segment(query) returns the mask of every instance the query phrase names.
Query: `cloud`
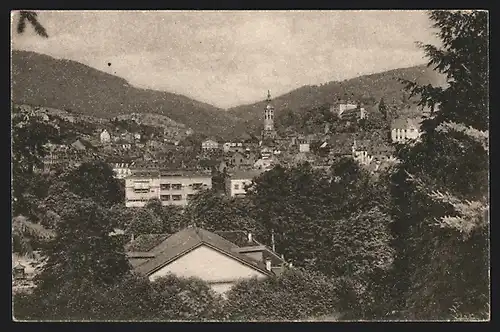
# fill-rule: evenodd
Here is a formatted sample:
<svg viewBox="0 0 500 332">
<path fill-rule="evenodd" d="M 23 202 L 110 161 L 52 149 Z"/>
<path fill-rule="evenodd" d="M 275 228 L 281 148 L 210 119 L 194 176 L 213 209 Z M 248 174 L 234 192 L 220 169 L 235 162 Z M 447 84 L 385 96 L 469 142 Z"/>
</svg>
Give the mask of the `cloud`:
<svg viewBox="0 0 500 332">
<path fill-rule="evenodd" d="M 61 58 L 72 59 L 125 78 L 133 85 L 179 93 L 222 107 L 228 107 L 263 99 L 269 88 L 275 96 L 307 84 L 316 84 L 391 69 L 424 63 L 423 54 L 415 45 L 414 41 L 437 42 L 429 28 L 430 23 L 423 11 L 195 11 L 173 12 L 145 11 L 139 12 L 45 11 L 38 13 L 51 38 L 42 39 L 29 30 L 24 36 L 12 35 L 13 48 L 30 50 Z"/>
</svg>

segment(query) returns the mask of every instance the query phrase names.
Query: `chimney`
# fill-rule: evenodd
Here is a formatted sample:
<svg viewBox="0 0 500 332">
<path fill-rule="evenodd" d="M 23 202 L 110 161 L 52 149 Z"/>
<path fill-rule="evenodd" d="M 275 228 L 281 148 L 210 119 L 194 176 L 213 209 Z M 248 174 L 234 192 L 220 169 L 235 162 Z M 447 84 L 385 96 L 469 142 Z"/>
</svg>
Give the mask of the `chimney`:
<svg viewBox="0 0 500 332">
<path fill-rule="evenodd" d="M 252 241 L 252 234 L 250 233 L 248 233 L 248 242 L 251 243 Z"/>
<path fill-rule="evenodd" d="M 272 251 L 275 252 L 276 250 L 275 245 L 274 230 L 272 229 L 271 235 Z"/>
<path fill-rule="evenodd" d="M 271 271 L 272 269 L 271 265 L 271 261 L 270 259 L 266 259 L 266 270 Z"/>
</svg>

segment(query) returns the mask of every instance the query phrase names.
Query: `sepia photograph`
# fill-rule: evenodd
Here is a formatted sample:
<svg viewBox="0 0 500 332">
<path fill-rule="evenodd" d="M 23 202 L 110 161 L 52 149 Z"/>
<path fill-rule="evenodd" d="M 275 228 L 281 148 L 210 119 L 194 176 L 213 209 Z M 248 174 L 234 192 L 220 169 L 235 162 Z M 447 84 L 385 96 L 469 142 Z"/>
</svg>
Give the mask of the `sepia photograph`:
<svg viewBox="0 0 500 332">
<path fill-rule="evenodd" d="M 11 98 L 11 174 L 12 322 L 331 322 L 487 322 L 491 321 L 489 151 L 489 14 L 488 10 L 372 10 L 11 10 L 10 46 Z"/>
</svg>

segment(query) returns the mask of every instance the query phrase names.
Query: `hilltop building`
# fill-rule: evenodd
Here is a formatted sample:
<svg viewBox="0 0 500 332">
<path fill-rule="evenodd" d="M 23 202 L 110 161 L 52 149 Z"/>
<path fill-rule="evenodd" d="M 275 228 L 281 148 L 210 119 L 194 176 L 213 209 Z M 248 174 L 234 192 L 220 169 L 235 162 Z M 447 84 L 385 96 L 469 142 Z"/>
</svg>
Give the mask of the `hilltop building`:
<svg viewBox="0 0 500 332">
<path fill-rule="evenodd" d="M 350 102 L 342 103 L 333 105 L 329 108 L 332 113 L 336 113 L 339 118 L 349 120 L 358 120 L 365 119 L 367 116 L 366 112 L 364 108 L 355 103 Z"/>
<path fill-rule="evenodd" d="M 417 139 L 421 136 L 420 125 L 421 119 L 401 119 L 401 118 L 393 121 L 391 125 L 391 138 L 392 142 L 397 143 L 404 143 L 410 140 Z"/>
<path fill-rule="evenodd" d="M 190 198 L 200 190 L 212 188 L 212 181 L 211 174 L 197 171 L 177 170 L 172 171 L 168 170 L 150 169 L 152 170 L 134 170 L 125 180 L 125 199 L 127 207 L 141 207 L 147 204 L 150 199 L 159 199 L 163 205 L 167 205 L 186 206 Z"/>
</svg>

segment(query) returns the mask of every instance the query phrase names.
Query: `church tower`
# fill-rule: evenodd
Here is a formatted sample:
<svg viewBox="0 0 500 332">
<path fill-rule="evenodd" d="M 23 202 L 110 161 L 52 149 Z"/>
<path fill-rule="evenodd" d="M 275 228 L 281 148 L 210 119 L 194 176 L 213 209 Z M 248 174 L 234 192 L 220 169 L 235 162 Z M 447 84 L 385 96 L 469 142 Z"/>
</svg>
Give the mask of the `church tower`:
<svg viewBox="0 0 500 332">
<path fill-rule="evenodd" d="M 271 97 L 270 92 L 268 89 L 267 104 L 267 105 L 264 111 L 264 129 L 262 133 L 263 138 L 266 139 L 273 139 L 276 137 L 276 133 L 274 127 L 274 108 L 271 104 Z"/>
</svg>

